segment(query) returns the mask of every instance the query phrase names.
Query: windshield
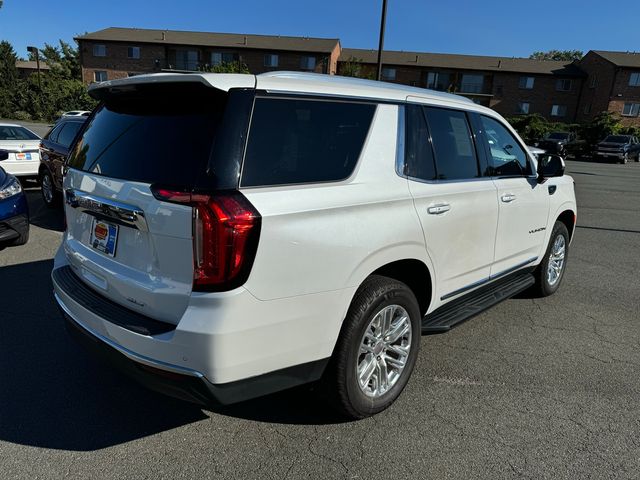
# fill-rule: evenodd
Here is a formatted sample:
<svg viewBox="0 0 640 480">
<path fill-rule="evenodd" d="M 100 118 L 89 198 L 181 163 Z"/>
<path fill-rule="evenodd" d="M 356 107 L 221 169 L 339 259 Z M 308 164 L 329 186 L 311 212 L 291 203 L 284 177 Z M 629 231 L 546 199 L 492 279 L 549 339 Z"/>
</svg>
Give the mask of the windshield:
<svg viewBox="0 0 640 480">
<path fill-rule="evenodd" d="M 624 144 L 629 142 L 629 138 L 628 136 L 618 135 L 610 135 L 605 138 L 604 142 L 613 143 L 620 143 Z"/>
<path fill-rule="evenodd" d="M 145 88 L 128 93 L 123 93 L 109 98 L 101 105 L 73 149 L 69 158 L 69 165 L 74 168 L 109 177 L 147 183 L 192 186 L 197 176 L 206 176 L 206 167 L 219 122 L 226 100 L 226 94 L 198 84 L 169 85 Z"/>
<path fill-rule="evenodd" d="M 554 132 L 549 134 L 548 134 L 547 138 L 553 140 L 564 140 L 568 138 L 570 134 L 569 133 L 559 132 Z"/>
<path fill-rule="evenodd" d="M 17 126 L 0 126 L 0 140 L 4 140 L 8 141 L 13 140 L 19 141 L 30 140 L 39 140 L 39 137 L 37 135 L 23 127 Z"/>
</svg>

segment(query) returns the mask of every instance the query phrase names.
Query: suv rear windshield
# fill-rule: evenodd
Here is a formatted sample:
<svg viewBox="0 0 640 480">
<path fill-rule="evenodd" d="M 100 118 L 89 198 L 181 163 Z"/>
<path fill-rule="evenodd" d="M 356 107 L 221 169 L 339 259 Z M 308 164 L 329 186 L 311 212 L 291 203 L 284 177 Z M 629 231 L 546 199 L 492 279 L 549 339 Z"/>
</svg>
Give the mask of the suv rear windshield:
<svg viewBox="0 0 640 480">
<path fill-rule="evenodd" d="M 69 156 L 69 165 L 73 168 L 104 176 L 141 182 L 191 186 L 195 183 L 197 177 L 206 175 L 207 164 L 219 122 L 223 112 L 227 94 L 197 83 L 138 86 L 134 90 L 111 94 L 99 107 Z"/>
<path fill-rule="evenodd" d="M 293 184 L 344 180 L 351 175 L 358 160 L 376 108 L 375 104 L 335 101 L 270 98 L 256 98 L 243 167 L 241 185 L 245 187 Z"/>
</svg>

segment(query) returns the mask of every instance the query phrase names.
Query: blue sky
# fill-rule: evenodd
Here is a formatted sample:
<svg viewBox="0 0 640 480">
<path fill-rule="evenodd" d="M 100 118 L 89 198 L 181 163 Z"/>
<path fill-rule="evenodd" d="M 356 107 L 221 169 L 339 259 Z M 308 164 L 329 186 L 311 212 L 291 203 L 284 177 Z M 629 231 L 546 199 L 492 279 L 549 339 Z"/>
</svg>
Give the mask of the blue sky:
<svg viewBox="0 0 640 480">
<path fill-rule="evenodd" d="M 74 35 L 111 26 L 306 36 L 340 38 L 344 47 L 377 48 L 381 0 L 179 0 L 109 0 L 101 2 L 82 0 L 5 0 L 0 13 L 0 39 L 9 40 L 21 56 L 26 56 L 26 45 L 54 43 L 60 38 L 70 41 Z M 507 56 L 528 56 L 532 51 L 554 49 L 640 50 L 640 0 L 620 0 L 606 7 L 600 2 L 569 0 L 544 0 L 530 1 L 504 0 L 467 2 L 461 1 L 389 0 L 385 49 Z"/>
</svg>

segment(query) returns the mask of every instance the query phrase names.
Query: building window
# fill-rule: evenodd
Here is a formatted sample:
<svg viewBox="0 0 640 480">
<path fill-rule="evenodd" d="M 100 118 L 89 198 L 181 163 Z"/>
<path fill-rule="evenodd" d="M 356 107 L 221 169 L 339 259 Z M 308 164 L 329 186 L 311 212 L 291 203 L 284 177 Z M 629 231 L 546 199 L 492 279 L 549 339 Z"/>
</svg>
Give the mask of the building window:
<svg viewBox="0 0 640 480">
<path fill-rule="evenodd" d="M 301 70 L 304 70 L 311 71 L 315 70 L 316 64 L 316 58 L 313 56 L 302 56 L 300 66 Z"/>
<path fill-rule="evenodd" d="M 381 73 L 382 79 L 387 80 L 395 80 L 396 78 L 396 70 L 395 68 L 383 67 Z"/>
<path fill-rule="evenodd" d="M 553 105 L 551 111 L 551 116 L 556 117 L 562 117 L 566 116 L 566 113 L 567 109 L 566 105 Z"/>
<path fill-rule="evenodd" d="M 198 50 L 176 50 L 176 60 L 175 69 L 181 70 L 194 71 L 198 69 Z"/>
<path fill-rule="evenodd" d="M 463 74 L 462 76 L 461 87 L 460 91 L 464 93 L 482 93 L 483 91 L 484 76 L 475 74 Z"/>
<path fill-rule="evenodd" d="M 106 55 L 106 45 L 102 44 L 97 44 L 93 45 L 93 56 L 96 57 L 105 57 Z"/>
<path fill-rule="evenodd" d="M 127 50 L 127 57 L 133 59 L 139 59 L 140 57 L 140 47 L 133 46 L 129 46 Z"/>
<path fill-rule="evenodd" d="M 94 80 L 97 82 L 102 82 L 107 80 L 108 79 L 106 71 L 94 71 Z"/>
<path fill-rule="evenodd" d="M 211 65 L 216 66 L 223 64 L 232 63 L 238 61 L 238 55 L 234 53 L 230 52 L 211 52 Z"/>
<path fill-rule="evenodd" d="M 640 72 L 632 72 L 630 76 L 629 86 L 640 86 Z"/>
<path fill-rule="evenodd" d="M 556 83 L 556 90 L 559 91 L 570 91 L 572 87 L 572 80 L 570 79 L 558 79 Z"/>
<path fill-rule="evenodd" d="M 622 115 L 625 116 L 636 117 L 640 115 L 640 103 L 625 103 L 623 108 Z"/>
<path fill-rule="evenodd" d="M 590 114 L 591 112 L 591 103 L 585 105 L 583 110 L 584 114 Z"/>
<path fill-rule="evenodd" d="M 264 55 L 264 66 L 266 67 L 270 67 L 275 68 L 273 67 L 278 67 L 279 56 L 276 54 L 268 54 Z"/>
<path fill-rule="evenodd" d="M 534 85 L 535 79 L 534 77 L 522 76 L 524 77 L 520 77 L 519 84 L 519 88 L 522 89 L 533 89 Z"/>
<path fill-rule="evenodd" d="M 503 85 L 500 85 L 496 86 L 496 96 L 502 96 L 503 94 Z"/>
<path fill-rule="evenodd" d="M 516 113 L 521 114 L 529 114 L 530 108 L 530 103 L 528 102 L 518 102 Z"/>
<path fill-rule="evenodd" d="M 590 77 L 589 86 L 589 88 L 595 88 L 597 85 L 597 75 L 594 74 L 594 75 Z"/>
<path fill-rule="evenodd" d="M 427 88 L 442 91 L 449 90 L 450 84 L 450 74 L 446 73 L 434 72 L 429 72 L 427 75 Z"/>
</svg>

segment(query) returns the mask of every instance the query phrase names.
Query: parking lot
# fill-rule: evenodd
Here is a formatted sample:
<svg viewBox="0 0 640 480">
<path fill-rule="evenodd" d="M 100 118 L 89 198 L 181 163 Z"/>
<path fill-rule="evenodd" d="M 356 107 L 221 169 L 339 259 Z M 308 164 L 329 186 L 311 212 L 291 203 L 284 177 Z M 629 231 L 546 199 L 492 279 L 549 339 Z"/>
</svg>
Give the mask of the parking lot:
<svg viewBox="0 0 640 480">
<path fill-rule="evenodd" d="M 364 421 L 343 423 L 315 398 L 312 388 L 302 388 L 224 408 L 208 410 L 149 392 L 93 359 L 67 337 L 51 293 L 50 270 L 64 228 L 61 212 L 46 209 L 34 184 L 28 191 L 32 225 L 29 244 L 0 252 L 0 283 L 3 292 L 0 313 L 0 462 L 3 478 L 157 478 L 161 477 L 280 478 L 638 478 L 640 474 L 640 325 L 640 163 L 622 165 L 569 161 L 567 170 L 575 178 L 578 202 L 578 223 L 563 284 L 556 296 L 536 300 L 524 295 L 507 301 L 444 335 L 423 337 L 418 364 L 404 393 L 389 410 Z"/>
</svg>

